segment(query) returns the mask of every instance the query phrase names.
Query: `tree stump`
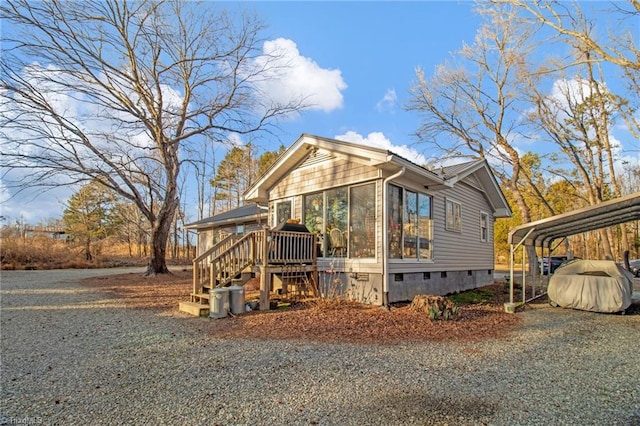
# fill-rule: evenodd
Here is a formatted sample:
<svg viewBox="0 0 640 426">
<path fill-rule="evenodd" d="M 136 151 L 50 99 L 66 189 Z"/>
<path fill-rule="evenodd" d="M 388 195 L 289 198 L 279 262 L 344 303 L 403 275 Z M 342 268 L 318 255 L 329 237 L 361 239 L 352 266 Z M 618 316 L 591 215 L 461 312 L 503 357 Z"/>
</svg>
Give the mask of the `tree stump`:
<svg viewBox="0 0 640 426">
<path fill-rule="evenodd" d="M 416 295 L 409 307 L 410 310 L 421 313 L 427 313 L 430 319 L 442 319 L 447 320 L 455 316 L 459 315 L 459 308 L 452 302 L 442 296 L 424 295 Z"/>
</svg>

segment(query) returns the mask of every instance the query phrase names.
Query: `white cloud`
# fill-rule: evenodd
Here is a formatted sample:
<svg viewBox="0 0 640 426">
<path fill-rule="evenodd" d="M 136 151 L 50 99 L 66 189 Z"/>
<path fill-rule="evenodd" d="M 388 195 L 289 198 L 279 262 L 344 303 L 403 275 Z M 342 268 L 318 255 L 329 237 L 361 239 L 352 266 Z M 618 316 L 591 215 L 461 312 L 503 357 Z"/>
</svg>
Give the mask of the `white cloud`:
<svg viewBox="0 0 640 426">
<path fill-rule="evenodd" d="M 33 189 L 27 190 L 17 193 L 6 187 L 4 183 L 0 180 L 0 215 L 5 216 L 10 224 L 18 220 L 23 219 L 28 223 L 34 225 L 40 222 L 46 222 L 47 219 L 57 219 L 61 218 L 66 203 L 76 189 L 76 187 L 65 185 L 45 191 L 38 189 Z"/>
<path fill-rule="evenodd" d="M 376 103 L 376 109 L 380 112 L 388 111 L 394 114 L 395 110 L 395 107 L 397 103 L 397 95 L 395 89 L 388 89 L 381 100 Z"/>
<path fill-rule="evenodd" d="M 281 38 L 265 42 L 263 46 L 263 55 L 256 60 L 253 65 L 256 70 L 263 69 L 260 80 L 255 82 L 256 86 L 273 102 L 279 104 L 285 104 L 293 100 L 301 100 L 311 109 L 329 112 L 343 107 L 343 98 L 342 91 L 348 88 L 342 77 L 340 69 L 324 69 L 310 58 L 301 55 L 296 44 L 292 40 Z"/>
<path fill-rule="evenodd" d="M 225 142 L 224 140 L 225 145 L 229 145 L 231 147 L 242 147 L 246 145 L 246 141 L 242 139 L 241 135 L 235 132 L 232 132 L 226 135 L 226 137 Z"/>
<path fill-rule="evenodd" d="M 381 132 L 374 132 L 370 133 L 365 137 L 353 131 L 349 131 L 344 134 L 335 136 L 335 139 L 385 149 L 392 152 L 417 164 L 422 165 L 426 164 L 427 160 L 423 155 L 414 149 L 404 145 L 399 146 L 394 144 Z"/>
</svg>

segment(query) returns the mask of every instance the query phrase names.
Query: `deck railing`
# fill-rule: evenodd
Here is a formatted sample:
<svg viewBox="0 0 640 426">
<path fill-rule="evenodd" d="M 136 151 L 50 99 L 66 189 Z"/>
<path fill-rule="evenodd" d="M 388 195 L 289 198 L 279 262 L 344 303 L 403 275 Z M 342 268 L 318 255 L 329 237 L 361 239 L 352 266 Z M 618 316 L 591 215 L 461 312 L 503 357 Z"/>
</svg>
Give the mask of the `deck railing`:
<svg viewBox="0 0 640 426">
<path fill-rule="evenodd" d="M 267 258 L 267 264 L 311 264 L 316 262 L 316 246 L 317 238 L 315 234 L 300 232 L 264 230 L 257 235 L 258 242 L 257 246 L 261 248 L 258 252 L 257 264 L 263 264 L 265 255 Z"/>
<path fill-rule="evenodd" d="M 228 249 L 221 253 L 210 261 L 210 288 L 219 287 L 223 287 L 228 284 L 246 268 L 255 264 L 256 242 L 255 234 L 264 231 L 254 231 L 244 236 L 232 244 Z"/>
</svg>

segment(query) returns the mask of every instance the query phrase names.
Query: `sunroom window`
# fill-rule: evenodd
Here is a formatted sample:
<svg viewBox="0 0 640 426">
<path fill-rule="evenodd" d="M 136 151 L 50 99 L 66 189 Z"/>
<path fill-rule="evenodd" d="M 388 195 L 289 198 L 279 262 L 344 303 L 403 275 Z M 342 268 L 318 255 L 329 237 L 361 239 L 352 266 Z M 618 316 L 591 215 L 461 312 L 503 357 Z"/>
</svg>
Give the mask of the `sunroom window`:
<svg viewBox="0 0 640 426">
<path fill-rule="evenodd" d="M 388 191 L 389 257 L 400 259 L 431 259 L 431 236 L 432 232 L 431 211 L 431 196 L 402 188 L 391 184 Z"/>
<path fill-rule="evenodd" d="M 348 234 L 349 238 L 349 257 L 354 258 L 370 258 L 375 257 L 376 219 L 375 201 L 376 197 L 374 184 L 368 184 L 350 188 L 350 229 Z"/>
<path fill-rule="evenodd" d="M 286 220 L 291 218 L 292 212 L 292 205 L 291 200 L 287 200 L 276 202 L 275 209 L 275 224 L 278 224 Z"/>
<path fill-rule="evenodd" d="M 329 257 L 343 257 L 360 258 L 375 257 L 376 201 L 375 183 L 356 186 L 337 188 L 313 194 L 305 195 L 304 200 L 304 220 L 309 232 L 317 233 L 320 243 L 318 256 Z"/>
</svg>

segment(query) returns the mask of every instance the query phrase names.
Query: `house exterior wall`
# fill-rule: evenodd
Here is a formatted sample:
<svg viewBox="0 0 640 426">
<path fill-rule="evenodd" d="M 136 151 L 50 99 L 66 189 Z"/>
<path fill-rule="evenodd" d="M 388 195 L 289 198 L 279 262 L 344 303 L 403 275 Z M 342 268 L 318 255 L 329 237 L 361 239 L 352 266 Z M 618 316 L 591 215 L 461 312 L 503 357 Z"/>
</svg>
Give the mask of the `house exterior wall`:
<svg viewBox="0 0 640 426">
<path fill-rule="evenodd" d="M 379 177 L 379 172 L 376 168 L 333 158 L 319 164 L 315 164 L 307 166 L 304 165 L 294 170 L 269 192 L 269 201 L 286 198 L 297 195 L 317 192 L 323 190 L 356 183 L 368 181 Z M 302 207 L 300 203 L 296 203 L 293 210 L 299 217 L 302 213 Z"/>
<path fill-rule="evenodd" d="M 492 208 L 481 192 L 476 188 L 464 182 L 458 182 L 454 188 L 436 191 L 426 191 L 422 188 L 422 192 L 432 196 L 433 246 L 433 257 L 431 261 L 410 262 L 412 261 L 390 259 L 390 272 L 411 272 L 413 267 L 415 272 L 430 271 L 446 271 L 486 269 L 492 269 L 494 264 L 493 227 L 494 219 L 491 213 Z M 445 203 L 447 199 L 461 204 L 461 228 L 459 232 L 446 229 Z M 487 241 L 481 241 L 480 219 L 481 213 L 488 214 L 488 230 Z M 393 182 L 411 189 L 407 182 L 399 181 Z M 396 266 L 401 269 L 396 270 Z"/>
<path fill-rule="evenodd" d="M 213 229 L 197 229 L 197 241 L 196 256 L 200 256 L 203 252 L 204 253 L 211 248 L 214 244 L 214 235 L 215 233 Z"/>
<path fill-rule="evenodd" d="M 389 279 L 389 302 L 391 303 L 412 300 L 415 295 L 423 294 L 436 295 L 446 295 L 476 288 L 493 283 L 493 273 L 491 269 L 485 269 L 483 270 L 455 271 L 427 272 L 414 273 L 390 274 Z"/>
</svg>

